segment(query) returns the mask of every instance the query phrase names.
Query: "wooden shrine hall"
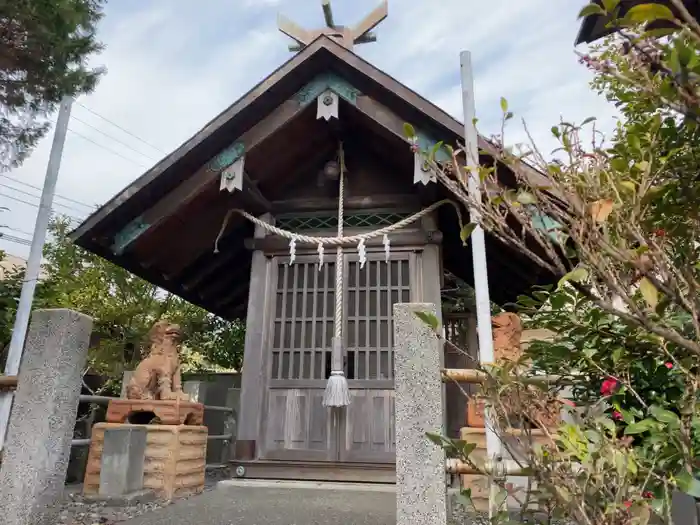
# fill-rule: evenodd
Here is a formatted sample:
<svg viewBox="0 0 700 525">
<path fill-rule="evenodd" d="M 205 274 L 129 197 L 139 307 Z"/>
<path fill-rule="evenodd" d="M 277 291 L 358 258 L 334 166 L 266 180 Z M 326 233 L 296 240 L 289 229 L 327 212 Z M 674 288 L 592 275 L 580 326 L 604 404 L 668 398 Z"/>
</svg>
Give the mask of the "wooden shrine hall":
<svg viewBox="0 0 700 525">
<path fill-rule="evenodd" d="M 223 318 L 245 320 L 246 333 L 235 464 L 239 476 L 268 478 L 394 481 L 392 303 L 413 301 L 441 304 L 441 288 L 446 271 L 472 285 L 472 257 L 469 245 L 463 246 L 454 207 L 440 206 L 407 225 L 356 244 L 335 247 L 292 241 L 266 225 L 308 236 L 337 236 L 340 221 L 344 237 L 375 231 L 393 225 L 451 196 L 443 187 L 431 181 L 404 134 L 404 122 L 412 125 L 422 148 L 440 141 L 456 145 L 463 138 L 463 124 L 353 52 L 353 45 L 374 41 L 372 30 L 387 14 L 386 1 L 353 28 L 334 25 L 328 2 L 324 2 L 326 28 L 309 32 L 282 18 L 279 28 L 295 40 L 295 55 L 86 220 L 71 235 L 77 244 Z M 539 268 L 487 235 L 488 268 L 492 302 L 503 304 L 548 278 Z M 347 380 L 351 403 L 338 411 L 321 404 L 332 371 L 333 340 L 340 332 L 341 368 Z M 448 397 L 448 428 L 451 434 L 464 424 L 464 403 Z M 480 137 L 481 161 L 490 163 L 494 146 Z M 335 315 L 338 270 L 342 271 L 341 319 Z M 254 221 L 233 209 L 245 211 Z"/>
</svg>

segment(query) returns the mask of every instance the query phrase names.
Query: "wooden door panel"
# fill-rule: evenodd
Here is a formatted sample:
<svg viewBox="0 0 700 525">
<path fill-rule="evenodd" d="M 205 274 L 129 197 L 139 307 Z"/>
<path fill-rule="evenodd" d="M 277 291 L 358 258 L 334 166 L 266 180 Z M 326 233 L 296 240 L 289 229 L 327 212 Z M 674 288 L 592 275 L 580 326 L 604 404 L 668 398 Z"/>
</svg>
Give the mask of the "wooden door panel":
<svg viewBox="0 0 700 525">
<path fill-rule="evenodd" d="M 341 429 L 340 461 L 391 463 L 395 462 L 395 430 L 394 425 L 395 399 L 393 390 L 358 389 L 350 391 L 351 397 L 351 403 L 345 411 L 345 416 Z"/>
<path fill-rule="evenodd" d="M 331 439 L 333 432 L 329 409 L 322 406 L 323 391 L 316 389 L 271 389 L 269 393 L 265 437 L 265 449 L 262 456 L 266 459 L 327 461 L 334 460 L 337 453 L 335 439 Z"/>
</svg>

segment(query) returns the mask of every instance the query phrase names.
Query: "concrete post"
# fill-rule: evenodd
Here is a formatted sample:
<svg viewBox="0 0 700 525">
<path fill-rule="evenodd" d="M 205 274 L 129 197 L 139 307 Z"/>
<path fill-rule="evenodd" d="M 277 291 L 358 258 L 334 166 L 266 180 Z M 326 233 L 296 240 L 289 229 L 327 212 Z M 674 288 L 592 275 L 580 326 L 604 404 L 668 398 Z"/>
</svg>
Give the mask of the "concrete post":
<svg viewBox="0 0 700 525">
<path fill-rule="evenodd" d="M 393 308 L 394 330 L 394 354 L 395 397 L 397 525 L 446 525 L 446 498 L 445 451 L 426 439 L 426 432 L 443 433 L 444 409 L 443 388 L 440 369 L 441 359 L 441 347 L 437 338 L 429 326 L 415 315 L 416 311 L 429 313 L 437 317 L 436 305 L 429 303 L 396 303 Z"/>
<path fill-rule="evenodd" d="M 56 524 L 57 505 L 62 497 L 76 418 L 83 370 L 86 360 L 93 319 L 74 311 L 65 309 L 35 310 L 32 316 L 24 356 L 20 369 L 18 388 L 16 392 L 0 474 L 0 513 L 3 525 L 52 525 Z"/>
<path fill-rule="evenodd" d="M 127 496 L 143 490 L 144 467 L 147 438 L 146 426 L 138 427 L 130 426 L 123 428 L 105 428 L 101 462 L 99 495 L 104 497 Z"/>
</svg>

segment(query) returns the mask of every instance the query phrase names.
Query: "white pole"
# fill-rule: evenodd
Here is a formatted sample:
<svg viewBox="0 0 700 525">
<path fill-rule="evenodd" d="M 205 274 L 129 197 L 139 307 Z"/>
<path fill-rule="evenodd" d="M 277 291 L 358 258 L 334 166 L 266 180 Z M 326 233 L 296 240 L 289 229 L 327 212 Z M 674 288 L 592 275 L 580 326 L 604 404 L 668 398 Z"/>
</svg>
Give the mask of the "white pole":
<svg viewBox="0 0 700 525">
<path fill-rule="evenodd" d="M 5 375 L 14 375 L 18 374 L 31 312 L 32 304 L 35 290 L 40 271 L 43 252 L 55 191 L 73 100 L 71 97 L 64 97 L 60 104 L 53 140 L 32 241 L 26 267 L 25 275 L 18 306 L 5 368 Z M 14 395 L 9 392 L 0 393 L 0 451 L 3 447 Z"/>
<path fill-rule="evenodd" d="M 479 358 L 481 364 L 493 364 L 494 358 L 491 313 L 485 243 L 485 235 L 483 230 L 478 224 L 470 236 L 472 253 L 478 336 Z M 469 51 L 461 51 L 460 59 L 464 121 L 465 151 L 469 175 L 468 190 L 472 199 L 478 199 L 480 192 L 480 181 L 478 171 L 479 162 L 478 137 L 475 122 L 475 105 L 474 86 L 471 62 L 471 55 Z M 488 408 L 485 415 L 485 425 L 487 454 L 493 465 L 502 452 L 502 443 L 492 424 Z M 479 211 L 470 206 L 470 222 L 477 222 L 479 218 Z M 493 512 L 494 490 L 490 490 L 490 513 Z"/>
</svg>

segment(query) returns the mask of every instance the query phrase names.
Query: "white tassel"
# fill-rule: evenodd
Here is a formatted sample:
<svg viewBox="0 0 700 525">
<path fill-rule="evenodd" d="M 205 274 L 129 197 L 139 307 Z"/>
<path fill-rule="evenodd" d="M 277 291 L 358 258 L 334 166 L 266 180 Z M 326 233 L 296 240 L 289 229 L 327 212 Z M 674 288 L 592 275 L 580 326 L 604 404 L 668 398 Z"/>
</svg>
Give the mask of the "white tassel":
<svg viewBox="0 0 700 525">
<path fill-rule="evenodd" d="M 383 234 L 383 241 L 385 257 L 385 262 L 388 263 L 390 258 L 390 242 L 389 238 L 387 234 Z"/>
<path fill-rule="evenodd" d="M 319 260 L 318 266 L 318 270 L 321 271 L 322 268 L 324 263 L 324 248 L 323 244 L 319 243 L 317 249 Z"/>
<path fill-rule="evenodd" d="M 295 264 L 294 263 L 296 255 L 296 241 L 293 237 L 290 241 L 289 246 L 289 250 L 290 258 L 289 265 Z"/>
<path fill-rule="evenodd" d="M 357 247 L 358 251 L 359 258 L 360 268 L 363 269 L 366 262 L 366 250 L 365 241 L 363 237 L 359 242 Z"/>
<path fill-rule="evenodd" d="M 347 380 L 343 371 L 332 371 L 327 383 L 322 402 L 323 406 L 328 407 L 344 407 L 350 405 L 350 398 Z"/>
</svg>

